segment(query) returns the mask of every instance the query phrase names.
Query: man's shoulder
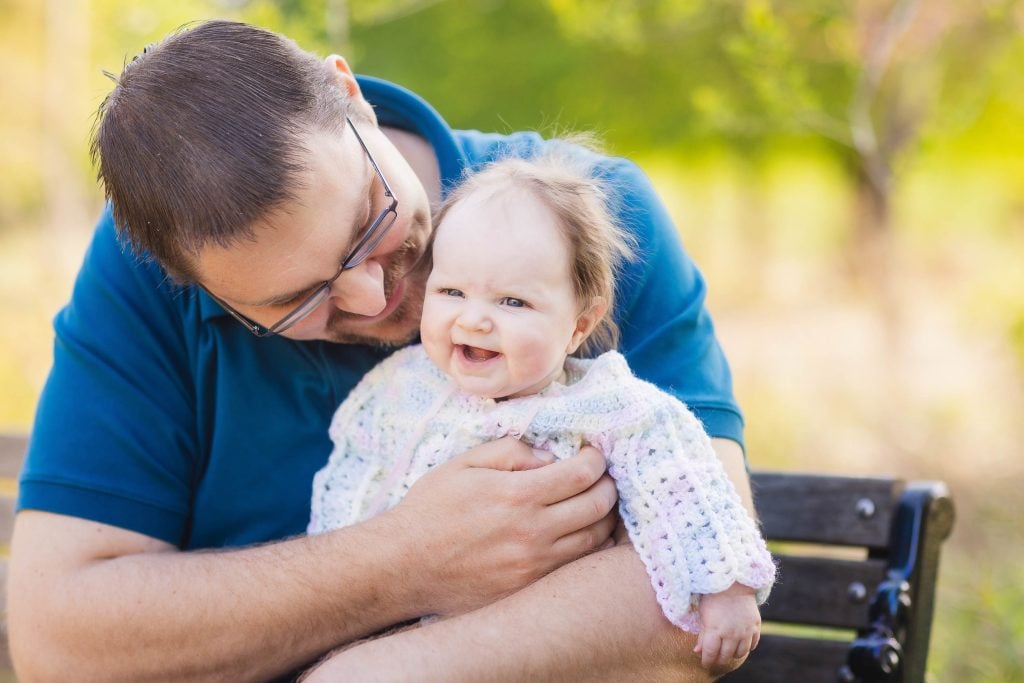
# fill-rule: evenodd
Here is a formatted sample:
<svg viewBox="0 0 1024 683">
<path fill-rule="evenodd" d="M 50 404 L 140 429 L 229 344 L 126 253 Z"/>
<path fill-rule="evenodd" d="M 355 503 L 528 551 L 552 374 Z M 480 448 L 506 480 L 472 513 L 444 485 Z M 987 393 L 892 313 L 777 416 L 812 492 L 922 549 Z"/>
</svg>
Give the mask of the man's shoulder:
<svg viewBox="0 0 1024 683">
<path fill-rule="evenodd" d="M 174 283 L 160 266 L 143 254 L 136 253 L 120 238 L 108 204 L 100 217 L 76 279 L 69 304 L 55 320 L 57 334 L 67 332 L 90 338 L 98 338 L 110 331 L 114 337 L 123 336 L 128 341 L 141 326 L 171 332 L 165 326 L 181 327 L 181 320 L 191 314 L 199 315 L 198 301 L 191 289 Z"/>
<path fill-rule="evenodd" d="M 109 202 L 104 208 L 98 220 L 79 273 L 73 296 L 87 295 L 98 290 L 106 293 L 129 297 L 136 296 L 151 299 L 161 299 L 171 302 L 180 301 L 184 293 L 190 289 L 175 282 L 167 273 L 148 253 L 138 251 L 122 238 L 116 226 Z"/>
<path fill-rule="evenodd" d="M 620 178 L 642 173 L 637 165 L 624 157 L 614 156 L 575 141 L 571 138 L 546 138 L 536 131 L 519 131 L 507 133 L 485 132 L 473 129 L 451 131 L 473 168 L 504 158 L 530 158 L 553 152 L 557 152 L 572 157 L 578 157 L 586 161 L 585 165 L 593 169 L 594 175 L 602 179 Z"/>
<path fill-rule="evenodd" d="M 530 131 L 522 131 L 505 134 L 475 130 L 452 130 L 453 135 L 465 155 L 471 171 L 494 161 L 511 157 L 528 158 L 539 153 L 547 142 L 540 134 Z"/>
</svg>

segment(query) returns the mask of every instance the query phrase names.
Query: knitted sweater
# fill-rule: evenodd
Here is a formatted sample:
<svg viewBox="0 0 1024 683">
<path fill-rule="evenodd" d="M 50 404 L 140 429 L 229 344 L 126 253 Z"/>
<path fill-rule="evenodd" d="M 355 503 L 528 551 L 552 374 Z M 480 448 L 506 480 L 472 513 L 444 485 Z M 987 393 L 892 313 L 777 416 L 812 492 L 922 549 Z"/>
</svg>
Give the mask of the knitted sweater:
<svg viewBox="0 0 1024 683">
<path fill-rule="evenodd" d="M 400 350 L 370 371 L 336 411 L 329 430 L 335 447 L 326 466 L 314 477 L 311 521 L 307 530 L 313 535 L 370 518 L 398 503 L 414 482 L 432 467 L 487 441 L 512 435 L 561 459 L 574 455 L 582 444 L 592 444 L 604 454 L 619 493 L 619 511 L 635 549 L 642 558 L 663 611 L 671 622 L 687 631 L 699 632 L 699 595 L 719 593 L 738 581 L 756 590 L 758 603 L 763 603 L 775 578 L 775 566 L 754 520 L 750 517 L 715 454 L 700 422 L 680 401 L 632 375 L 622 354 L 612 351 L 592 360 L 566 359 L 566 384 L 555 382 L 537 395 L 498 401 L 464 393 L 430 361 L 421 345 Z"/>
</svg>

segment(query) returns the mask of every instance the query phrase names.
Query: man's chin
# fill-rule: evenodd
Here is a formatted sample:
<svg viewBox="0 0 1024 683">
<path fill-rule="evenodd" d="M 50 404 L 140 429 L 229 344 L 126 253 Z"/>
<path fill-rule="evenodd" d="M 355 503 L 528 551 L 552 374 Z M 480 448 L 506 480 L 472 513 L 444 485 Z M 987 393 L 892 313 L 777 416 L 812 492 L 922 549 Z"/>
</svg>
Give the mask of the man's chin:
<svg viewBox="0 0 1024 683">
<path fill-rule="evenodd" d="M 399 308 L 389 318 L 370 324 L 361 324 L 358 320 L 342 317 L 329 321 L 327 328 L 321 338 L 332 343 L 368 345 L 385 348 L 392 348 L 407 345 L 417 337 L 419 330 L 419 311 L 410 311 Z"/>
<path fill-rule="evenodd" d="M 322 339 L 331 343 L 351 345 L 367 345 L 382 348 L 397 348 L 408 344 L 416 338 L 416 332 L 401 334 L 397 332 L 384 334 L 367 334 L 359 333 L 347 330 L 333 330 L 326 332 Z"/>
</svg>

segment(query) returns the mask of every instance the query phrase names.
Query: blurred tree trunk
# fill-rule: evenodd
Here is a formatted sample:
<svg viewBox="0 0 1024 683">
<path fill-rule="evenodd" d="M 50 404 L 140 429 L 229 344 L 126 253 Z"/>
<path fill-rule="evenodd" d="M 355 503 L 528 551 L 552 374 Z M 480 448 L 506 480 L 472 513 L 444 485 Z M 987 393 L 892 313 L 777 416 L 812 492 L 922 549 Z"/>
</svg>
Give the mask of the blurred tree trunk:
<svg viewBox="0 0 1024 683">
<path fill-rule="evenodd" d="M 327 40 L 331 50 L 335 51 L 350 59 L 351 47 L 351 37 L 348 4 L 347 0 L 327 0 L 325 10 L 325 27 Z"/>
<path fill-rule="evenodd" d="M 91 222 L 85 204 L 85 195 L 80 171 L 75 160 L 82 129 L 78 104 L 89 99 L 80 93 L 88 81 L 89 27 L 89 0 L 46 0 L 43 102 L 43 129 L 41 163 L 49 249 L 45 261 L 54 269 L 73 267 L 80 256 L 75 237 Z"/>
<path fill-rule="evenodd" d="M 850 140 L 856 159 L 855 179 L 857 205 L 853 248 L 854 274 L 874 297 L 879 315 L 880 330 L 887 350 L 885 358 L 890 366 L 884 374 L 887 380 L 885 394 L 891 397 L 898 396 L 902 386 L 899 375 L 904 347 L 904 310 L 899 283 L 899 255 L 892 223 L 893 169 L 899 156 L 918 136 L 925 104 L 903 93 L 905 73 L 899 73 L 887 92 L 882 88 L 890 67 L 896 67 L 894 53 L 898 44 L 917 18 L 921 0 L 897 0 L 891 7 L 885 8 L 869 2 L 858 23 L 862 31 L 863 56 L 859 75 L 849 109 Z"/>
</svg>

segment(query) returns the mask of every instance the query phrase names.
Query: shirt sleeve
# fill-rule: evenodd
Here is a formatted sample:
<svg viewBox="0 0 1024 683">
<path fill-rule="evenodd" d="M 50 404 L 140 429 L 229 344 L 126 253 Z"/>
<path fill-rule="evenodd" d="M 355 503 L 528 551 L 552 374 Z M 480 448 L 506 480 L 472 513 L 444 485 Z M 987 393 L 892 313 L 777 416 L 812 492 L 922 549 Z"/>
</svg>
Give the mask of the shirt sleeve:
<svg viewBox="0 0 1024 683">
<path fill-rule="evenodd" d="M 704 278 L 684 248 L 675 225 L 646 175 L 632 162 L 622 159 L 610 159 L 603 163 L 601 174 L 611 191 L 613 208 L 619 221 L 637 240 L 637 257 L 624 268 L 617 280 L 615 317 L 621 332 L 620 349 L 635 374 L 675 396 L 693 411 L 711 436 L 729 438 L 743 445 L 743 418 L 734 395 L 730 368 L 716 336 L 712 319 L 706 305 L 706 286 Z"/>
<path fill-rule="evenodd" d="M 55 318 L 54 362 L 38 406 L 25 467 L 20 480 L 18 508 L 40 510 L 84 518 L 133 530 L 177 545 L 187 532 L 191 485 L 196 475 L 197 437 L 194 392 L 190 379 L 188 346 L 182 333 L 183 310 L 198 303 L 170 284 L 158 268 L 127 253 L 118 242 L 109 207 L 102 216 L 73 289 L 71 301 Z"/>
</svg>

